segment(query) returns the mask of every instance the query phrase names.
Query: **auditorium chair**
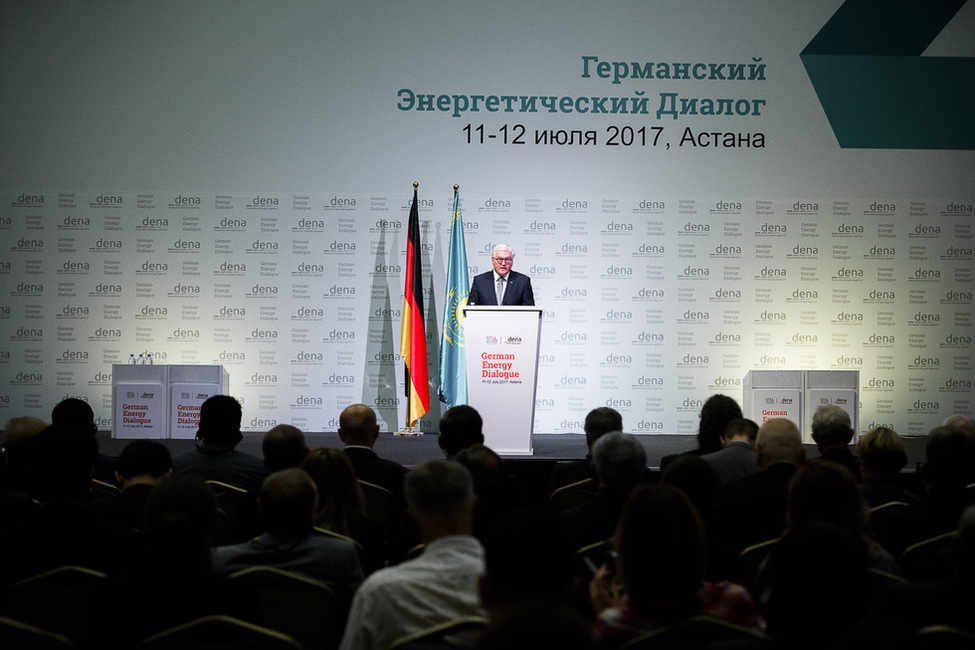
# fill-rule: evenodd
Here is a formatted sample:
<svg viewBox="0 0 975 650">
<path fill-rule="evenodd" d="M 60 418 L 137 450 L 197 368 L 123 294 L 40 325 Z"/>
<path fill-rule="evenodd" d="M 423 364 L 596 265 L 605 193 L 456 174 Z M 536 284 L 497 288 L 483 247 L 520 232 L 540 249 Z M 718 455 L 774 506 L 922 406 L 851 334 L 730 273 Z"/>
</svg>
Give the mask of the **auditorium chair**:
<svg viewBox="0 0 975 650">
<path fill-rule="evenodd" d="M 205 481 L 216 497 L 218 508 L 218 526 L 213 543 L 214 546 L 219 546 L 245 542 L 258 533 L 256 522 L 256 496 L 242 488 L 214 480 Z"/>
<path fill-rule="evenodd" d="M 771 639 L 761 631 L 744 627 L 716 617 L 705 615 L 698 615 L 682 621 L 645 633 L 629 641 L 621 647 L 625 650 L 685 650 L 689 648 L 724 647 L 746 647 L 751 649 L 771 645 Z"/>
<path fill-rule="evenodd" d="M 332 650 L 339 647 L 347 613 L 346 607 L 339 603 L 333 590 L 322 582 L 272 567 L 261 566 L 248 568 L 234 573 L 230 576 L 231 584 L 238 585 L 247 591 L 256 594 L 262 625 L 291 637 L 305 650 Z"/>
<path fill-rule="evenodd" d="M 560 513 L 582 505 L 592 500 L 596 496 L 597 486 L 595 480 L 588 478 L 561 487 L 555 490 L 549 497 L 549 506 L 555 511 Z"/>
<path fill-rule="evenodd" d="M 946 580 L 952 577 L 953 564 L 951 554 L 953 544 L 958 532 L 953 531 L 929 538 L 908 546 L 901 554 L 898 563 L 905 578 L 911 581 L 919 581 L 932 582 Z"/>
<path fill-rule="evenodd" d="M 387 539 L 396 528 L 399 508 L 397 506 L 395 497 L 389 490 L 381 486 L 366 481 L 358 480 L 366 502 L 366 513 L 371 517 L 381 522 Z"/>
<path fill-rule="evenodd" d="M 3 604 L 0 613 L 4 616 L 58 635 L 62 635 L 78 646 L 82 646 L 87 636 L 90 614 L 93 604 L 93 590 L 107 577 L 104 573 L 77 566 L 63 566 L 14 583 L 5 589 L 0 596 L 0 600 Z"/>
<path fill-rule="evenodd" d="M 139 650 L 301 650 L 301 646 L 292 638 L 279 632 L 224 615 L 212 615 L 199 618 L 164 631 L 146 638 L 135 647 Z"/>
<path fill-rule="evenodd" d="M 472 647 L 477 636 L 488 624 L 488 619 L 476 616 L 466 616 L 447 621 L 399 638 L 390 646 L 390 650 L 409 650 L 414 647 L 430 650 L 441 645 L 445 648 L 467 648 Z"/>
</svg>

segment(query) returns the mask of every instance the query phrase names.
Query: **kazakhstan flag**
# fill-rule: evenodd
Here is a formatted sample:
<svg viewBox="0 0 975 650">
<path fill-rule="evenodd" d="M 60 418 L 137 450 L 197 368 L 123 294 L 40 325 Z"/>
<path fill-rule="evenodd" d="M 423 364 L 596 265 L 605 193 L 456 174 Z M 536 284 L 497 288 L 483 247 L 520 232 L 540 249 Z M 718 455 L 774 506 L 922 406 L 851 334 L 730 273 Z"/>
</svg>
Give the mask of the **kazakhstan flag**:
<svg viewBox="0 0 975 650">
<path fill-rule="evenodd" d="M 465 319 L 462 309 L 466 306 L 470 287 L 463 227 L 458 188 L 455 185 L 455 192 L 450 235 L 444 313 L 440 351 L 440 372 L 439 399 L 450 407 L 468 403 L 467 369 L 466 358 Z"/>
</svg>

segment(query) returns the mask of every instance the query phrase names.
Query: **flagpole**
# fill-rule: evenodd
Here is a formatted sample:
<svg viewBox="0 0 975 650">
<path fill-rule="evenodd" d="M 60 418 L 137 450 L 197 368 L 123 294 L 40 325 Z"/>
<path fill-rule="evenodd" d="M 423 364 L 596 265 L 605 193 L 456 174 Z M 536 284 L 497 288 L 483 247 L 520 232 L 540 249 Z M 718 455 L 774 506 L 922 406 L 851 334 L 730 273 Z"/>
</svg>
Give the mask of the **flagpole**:
<svg viewBox="0 0 975 650">
<path fill-rule="evenodd" d="M 413 432 L 420 418 L 429 411 L 428 378 L 422 291 L 422 266 L 420 252 L 420 240 L 417 191 L 419 183 L 413 182 L 414 195 L 410 211 L 407 242 L 406 274 L 404 291 L 403 322 L 401 330 L 401 355 L 405 363 L 405 370 L 407 406 L 407 418 L 405 430 L 396 435 L 422 435 L 422 431 Z"/>
</svg>

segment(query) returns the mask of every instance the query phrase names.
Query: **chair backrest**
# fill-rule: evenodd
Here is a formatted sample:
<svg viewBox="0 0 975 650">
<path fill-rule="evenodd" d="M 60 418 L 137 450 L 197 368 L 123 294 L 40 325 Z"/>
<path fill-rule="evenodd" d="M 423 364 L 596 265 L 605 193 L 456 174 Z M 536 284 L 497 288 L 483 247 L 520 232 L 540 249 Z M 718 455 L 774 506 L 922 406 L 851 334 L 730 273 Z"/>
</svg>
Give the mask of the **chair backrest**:
<svg viewBox="0 0 975 650">
<path fill-rule="evenodd" d="M 759 630 L 747 628 L 713 616 L 699 615 L 646 633 L 631 640 L 622 646 L 626 650 L 686 650 L 690 648 L 702 648 L 717 644 L 731 644 L 735 643 L 746 644 L 750 648 L 772 643 L 769 637 Z"/>
<path fill-rule="evenodd" d="M 11 584 L 2 592 L 0 614 L 47 631 L 62 635 L 78 646 L 83 645 L 88 633 L 89 615 L 92 606 L 94 589 L 106 577 L 104 573 L 77 566 L 63 566 Z"/>
<path fill-rule="evenodd" d="M 347 611 L 344 605 L 340 604 L 333 590 L 322 582 L 276 568 L 262 566 L 253 567 L 236 572 L 230 576 L 231 583 L 238 585 L 256 596 L 262 618 L 262 625 L 292 637 L 305 650 L 332 650 L 339 647 L 344 628 Z"/>
<path fill-rule="evenodd" d="M 453 619 L 404 636 L 398 639 L 390 646 L 390 650 L 407 650 L 413 646 L 427 648 L 442 645 L 446 648 L 463 648 L 472 647 L 477 635 L 488 625 L 488 619 L 476 616 L 466 616 Z"/>
<path fill-rule="evenodd" d="M 110 498 L 121 494 L 121 490 L 115 485 L 93 478 L 91 481 L 89 491 L 90 499 L 95 500 L 105 498 Z"/>
<path fill-rule="evenodd" d="M 369 516 L 381 522 L 385 533 L 387 537 L 392 534 L 398 521 L 400 509 L 397 505 L 395 496 L 386 488 L 366 481 L 358 480 L 366 503 L 366 511 Z"/>
<path fill-rule="evenodd" d="M 951 578 L 953 565 L 951 555 L 951 549 L 958 531 L 951 531 L 924 540 L 909 546 L 903 551 L 898 563 L 905 578 L 912 581 L 939 581 Z"/>
<path fill-rule="evenodd" d="M 256 514 L 256 495 L 242 488 L 214 480 L 207 480 L 206 483 L 215 495 L 220 513 L 218 513 L 218 529 L 215 535 L 214 546 L 227 545 L 246 541 L 257 534 Z"/>
<path fill-rule="evenodd" d="M 301 646 L 293 639 L 279 632 L 224 615 L 213 615 L 200 618 L 174 627 L 146 638 L 135 647 L 141 650 L 301 650 Z"/>
<path fill-rule="evenodd" d="M 969 632 L 945 625 L 931 625 L 918 630 L 916 637 L 917 643 L 913 646 L 923 650 L 927 648 L 942 650 L 975 650 L 975 635 Z"/>
<path fill-rule="evenodd" d="M 741 584 L 758 598 L 763 587 L 759 583 L 762 567 L 780 538 L 774 538 L 745 548 L 739 555 L 739 572 Z"/>
<path fill-rule="evenodd" d="M 66 636 L 48 631 L 20 621 L 0 616 L 0 648 L 16 650 L 24 649 L 35 650 L 70 650 L 76 647 Z"/>
<path fill-rule="evenodd" d="M 593 479 L 588 478 L 583 480 L 563 486 L 555 490 L 549 498 L 549 506 L 557 512 L 563 512 L 572 508 L 583 505 L 595 498 L 597 490 L 597 484 Z"/>
</svg>

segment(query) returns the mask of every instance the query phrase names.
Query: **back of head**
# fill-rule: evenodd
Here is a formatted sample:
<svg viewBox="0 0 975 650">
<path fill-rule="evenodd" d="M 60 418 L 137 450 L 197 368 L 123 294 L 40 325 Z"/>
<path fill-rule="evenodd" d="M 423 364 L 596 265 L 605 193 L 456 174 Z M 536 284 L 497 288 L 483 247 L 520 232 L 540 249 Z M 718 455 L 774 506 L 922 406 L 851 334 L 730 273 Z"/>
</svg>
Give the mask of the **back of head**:
<svg viewBox="0 0 975 650">
<path fill-rule="evenodd" d="M 904 445 L 897 433 L 888 427 L 877 427 L 860 436 L 857 442 L 857 450 L 864 469 L 875 474 L 891 475 L 896 474 L 907 464 L 907 455 Z"/>
<path fill-rule="evenodd" d="M 568 595 L 573 554 L 568 542 L 569 538 L 560 517 L 551 510 L 520 509 L 505 512 L 492 521 L 483 538 L 485 550 L 485 574 L 490 600 L 487 604 L 492 611 L 500 609 L 511 610 L 532 604 L 553 603 L 565 603 Z"/>
<path fill-rule="evenodd" d="M 441 448 L 448 457 L 453 457 L 463 449 L 475 444 L 483 444 L 484 438 L 482 430 L 483 421 L 476 409 L 467 405 L 460 405 L 448 409 L 442 416 L 439 424 L 440 428 L 439 443 Z"/>
<path fill-rule="evenodd" d="M 865 502 L 853 476 L 847 468 L 837 463 L 822 459 L 813 459 L 799 468 L 791 480 L 788 489 L 788 525 L 792 527 L 812 522 L 824 522 L 832 524 L 857 536 L 863 535 L 867 519 L 867 510 Z"/>
<path fill-rule="evenodd" d="M 928 434 L 925 463 L 923 468 L 924 478 L 932 493 L 961 493 L 967 485 L 975 482 L 975 433 L 959 428 L 937 427 Z"/>
<path fill-rule="evenodd" d="M 133 440 L 124 448 L 118 458 L 117 472 L 127 478 L 134 478 L 140 476 L 146 476 L 159 479 L 172 469 L 172 458 L 168 449 L 162 444 L 153 440 Z"/>
<path fill-rule="evenodd" d="M 698 445 L 701 450 L 706 453 L 721 449 L 720 439 L 724 434 L 728 424 L 735 419 L 743 417 L 741 409 L 737 402 L 731 397 L 720 394 L 715 394 L 706 401 L 701 409 L 698 436 Z"/>
<path fill-rule="evenodd" d="M 865 545 L 850 532 L 826 522 L 811 522 L 788 530 L 784 536 L 774 547 L 769 557 L 768 567 L 771 586 L 768 606 L 764 608 L 769 624 L 769 630 L 773 637 L 794 642 L 805 642 L 802 647 L 822 647 L 822 643 L 849 628 L 863 615 L 866 585 L 867 554 Z M 809 617 L 813 611 L 817 613 L 812 625 Z"/>
<path fill-rule="evenodd" d="M 754 445 L 759 428 L 756 422 L 749 419 L 743 418 L 736 418 L 728 423 L 723 436 L 727 440 L 731 440 L 736 437 L 745 438 Z"/>
<path fill-rule="evenodd" d="M 372 447 L 377 431 L 377 417 L 372 408 L 364 404 L 354 404 L 345 408 L 340 415 L 339 422 L 339 432 L 344 444 L 351 445 Z"/>
<path fill-rule="evenodd" d="M 364 511 L 364 498 L 353 467 L 348 457 L 340 450 L 327 447 L 321 447 L 310 451 L 303 460 L 301 466 L 309 475 L 316 485 L 318 496 L 318 505 L 315 515 L 315 524 L 342 534 L 348 534 L 348 523 L 346 515 L 348 510 Z"/>
<path fill-rule="evenodd" d="M 76 398 L 67 398 L 56 405 L 52 411 L 52 424 L 75 424 L 84 427 L 90 428 L 97 433 L 97 429 L 94 423 L 94 413 L 91 407 L 86 401 Z"/>
<path fill-rule="evenodd" d="M 46 423 L 38 418 L 26 416 L 9 419 L 5 427 L 3 444 L 8 464 L 27 464 L 29 459 L 31 439 L 47 427 Z"/>
<path fill-rule="evenodd" d="M 203 449 L 224 450 L 231 449 L 237 445 L 243 437 L 240 432 L 242 417 L 242 408 L 240 402 L 232 396 L 224 395 L 215 395 L 205 400 L 200 409 L 199 429 L 196 437 L 204 441 Z"/>
<path fill-rule="evenodd" d="M 152 490 L 145 507 L 145 526 L 146 538 L 154 549 L 159 568 L 166 573 L 168 579 L 171 574 L 197 574 L 210 571 L 210 547 L 217 525 L 218 509 L 216 499 L 211 489 L 200 478 L 189 476 L 177 476 L 163 482 Z"/>
<path fill-rule="evenodd" d="M 603 434 L 593 447 L 592 460 L 596 477 L 601 487 L 610 490 L 628 492 L 645 478 L 647 466 L 646 452 L 641 443 L 635 436 L 618 431 Z"/>
<path fill-rule="evenodd" d="M 437 459 L 432 459 L 419 464 L 406 475 L 404 490 L 409 509 L 416 517 L 431 520 L 448 520 L 458 518 L 469 518 L 473 515 L 474 499 L 473 479 L 469 471 L 460 463 Z"/>
<path fill-rule="evenodd" d="M 311 534 L 313 513 L 317 504 L 317 490 L 314 482 L 307 472 L 298 468 L 291 468 L 276 472 L 268 476 L 262 483 L 258 499 L 258 509 L 265 531 L 272 534 L 290 537 L 303 537 Z"/>
<path fill-rule="evenodd" d="M 679 609 L 687 605 L 688 600 L 693 601 L 704 580 L 705 560 L 705 549 L 703 525 L 694 507 L 686 495 L 676 487 L 664 483 L 657 485 L 641 486 L 630 496 L 617 529 L 615 541 L 618 554 L 618 562 L 624 582 L 633 600 L 634 608 L 646 615 L 648 608 L 673 606 Z M 682 616 L 688 612 L 674 611 L 669 615 Z"/>
<path fill-rule="evenodd" d="M 852 439 L 853 432 L 850 415 L 841 407 L 831 404 L 818 407 L 813 416 L 811 427 L 812 436 L 821 451 L 830 447 L 847 445 Z"/>
<path fill-rule="evenodd" d="M 268 431 L 263 438 L 262 447 L 265 467 L 271 473 L 285 469 L 299 467 L 308 450 L 305 437 L 302 431 L 296 427 L 286 424 L 276 426 Z"/>
<path fill-rule="evenodd" d="M 31 438 L 30 455 L 31 471 L 34 478 L 36 493 L 40 501 L 53 500 L 64 500 L 85 501 L 89 491 L 98 444 L 93 431 L 90 427 L 69 422 L 57 424 L 53 424 Z"/>
<path fill-rule="evenodd" d="M 623 431 L 622 415 L 613 408 L 602 406 L 594 409 L 587 414 L 584 423 L 584 430 L 588 445 L 591 449 L 593 444 L 604 434 L 613 431 Z"/>
<path fill-rule="evenodd" d="M 682 454 L 668 464 L 661 476 L 661 481 L 681 489 L 689 497 L 703 520 L 707 520 L 716 509 L 721 487 L 721 481 L 714 469 L 709 463 L 699 456 L 688 454 Z"/>
<path fill-rule="evenodd" d="M 765 421 L 760 427 L 756 440 L 756 449 L 760 466 L 763 470 L 776 463 L 787 463 L 798 465 L 803 462 L 805 455 L 798 427 L 792 421 L 781 418 L 776 418 Z"/>
</svg>

